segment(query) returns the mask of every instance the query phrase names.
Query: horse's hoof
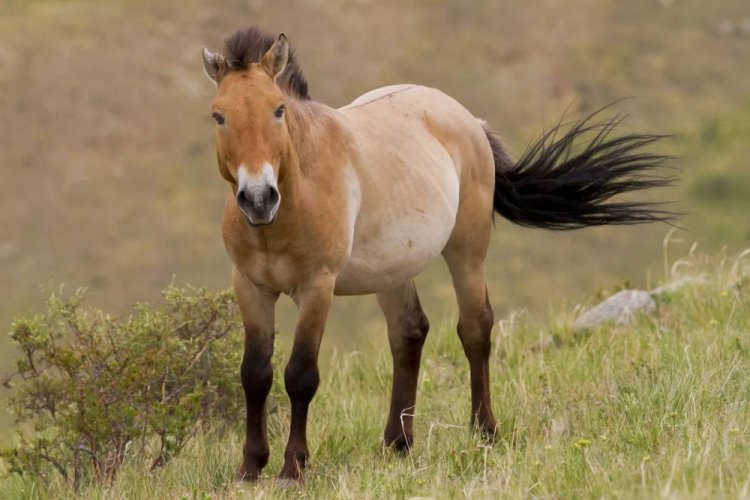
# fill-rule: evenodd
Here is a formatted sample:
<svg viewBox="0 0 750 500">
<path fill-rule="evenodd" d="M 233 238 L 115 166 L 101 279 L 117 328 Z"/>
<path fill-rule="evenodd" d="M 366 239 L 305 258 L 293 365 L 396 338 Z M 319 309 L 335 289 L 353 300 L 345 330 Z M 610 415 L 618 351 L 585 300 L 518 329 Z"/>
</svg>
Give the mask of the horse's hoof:
<svg viewBox="0 0 750 500">
<path fill-rule="evenodd" d="M 285 460 L 281 470 L 278 476 L 278 480 L 289 480 L 299 483 L 297 484 L 304 482 L 304 474 L 309 456 L 306 450 L 303 452 L 285 454 Z"/>
<path fill-rule="evenodd" d="M 497 424 L 493 421 L 485 423 L 481 423 L 474 426 L 474 430 L 478 433 L 481 438 L 489 444 L 495 444 L 499 439 L 499 430 Z"/>
<path fill-rule="evenodd" d="M 247 468 L 243 463 L 240 467 L 236 475 L 237 482 L 238 481 L 253 482 L 257 481 L 260 475 L 260 469 L 255 469 Z"/>
<path fill-rule="evenodd" d="M 390 450 L 401 456 L 404 456 L 409 454 L 412 448 L 413 438 L 405 436 L 401 434 L 394 439 L 384 439 L 382 445 L 384 450 Z"/>
</svg>

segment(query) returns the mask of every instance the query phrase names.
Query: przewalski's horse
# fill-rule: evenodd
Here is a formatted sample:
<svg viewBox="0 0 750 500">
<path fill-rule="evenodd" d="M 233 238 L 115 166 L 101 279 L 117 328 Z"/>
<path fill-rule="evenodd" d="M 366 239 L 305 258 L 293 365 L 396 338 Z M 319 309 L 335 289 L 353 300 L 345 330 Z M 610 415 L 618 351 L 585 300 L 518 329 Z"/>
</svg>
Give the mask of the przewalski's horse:
<svg viewBox="0 0 750 500">
<path fill-rule="evenodd" d="M 552 129 L 528 149 L 518 162 L 512 162 L 499 139 L 457 101 L 437 90 L 416 85 L 398 85 L 372 90 L 340 110 L 310 99 L 306 82 L 284 34 L 274 37 L 253 28 L 237 32 L 227 39 L 225 56 L 203 49 L 205 71 L 218 86 L 212 109 L 215 121 L 218 170 L 230 186 L 223 213 L 222 235 L 233 266 L 233 285 L 245 327 L 245 351 L 240 373 L 246 398 L 247 424 L 240 478 L 256 479 L 269 458 L 265 406 L 271 385 L 275 303 L 281 292 L 292 296 L 300 312 L 284 380 L 291 403 L 291 427 L 280 477 L 301 479 L 308 456 L 306 425 L 309 405 L 319 384 L 318 353 L 333 295 L 375 294 L 386 318 L 393 361 L 392 395 L 383 444 L 406 452 L 412 444 L 412 412 L 415 402 L 421 351 L 429 328 L 412 279 L 441 253 L 450 269 L 459 308 L 458 334 L 471 368 L 471 426 L 491 436 L 497 428 L 491 405 L 488 361 L 493 317 L 485 281 L 485 263 L 495 212 L 520 225 L 563 230 L 603 224 L 629 224 L 668 219 L 671 215 L 645 203 L 604 203 L 614 194 L 666 184 L 667 180 L 652 174 L 663 158 L 641 150 L 659 137 L 646 135 L 609 136 L 616 121 L 596 125 L 586 119 L 556 139 Z M 577 152 L 570 151 L 573 141 L 582 135 L 592 135 L 592 142 Z"/>
</svg>

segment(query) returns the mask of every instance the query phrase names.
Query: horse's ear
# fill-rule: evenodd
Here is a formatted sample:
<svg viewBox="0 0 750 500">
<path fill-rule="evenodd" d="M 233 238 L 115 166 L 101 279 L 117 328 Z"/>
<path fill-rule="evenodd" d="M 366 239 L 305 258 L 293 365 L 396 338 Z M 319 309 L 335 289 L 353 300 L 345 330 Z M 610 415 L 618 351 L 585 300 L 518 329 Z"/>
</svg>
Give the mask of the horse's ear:
<svg viewBox="0 0 750 500">
<path fill-rule="evenodd" d="M 286 35 L 284 33 L 280 33 L 277 39 L 269 50 L 264 55 L 259 65 L 274 79 L 283 71 L 288 61 L 289 55 L 289 46 Z"/>
<path fill-rule="evenodd" d="M 224 56 L 218 53 L 213 52 L 204 47 L 202 53 L 204 68 L 207 75 L 211 80 L 218 84 L 219 79 L 226 68 L 226 62 Z"/>
</svg>

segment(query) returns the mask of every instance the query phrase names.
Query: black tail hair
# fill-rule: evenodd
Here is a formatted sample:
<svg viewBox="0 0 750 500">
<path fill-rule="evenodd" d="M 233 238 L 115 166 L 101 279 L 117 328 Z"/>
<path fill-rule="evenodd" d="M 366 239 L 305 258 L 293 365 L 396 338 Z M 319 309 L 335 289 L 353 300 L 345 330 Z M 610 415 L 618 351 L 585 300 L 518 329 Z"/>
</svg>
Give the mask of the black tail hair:
<svg viewBox="0 0 750 500">
<path fill-rule="evenodd" d="M 660 135 L 630 134 L 612 137 L 611 133 L 622 121 L 622 116 L 599 122 L 593 120 L 606 108 L 602 108 L 571 126 L 561 137 L 557 137 L 564 125 L 561 121 L 529 146 L 518 162 L 513 163 L 498 136 L 484 128 L 494 156 L 496 184 L 494 194 L 494 210 L 503 217 L 519 225 L 554 230 L 568 230 L 591 226 L 614 224 L 625 225 L 659 221 L 671 223 L 677 215 L 661 208 L 665 203 L 631 202 L 606 202 L 611 196 L 627 192 L 670 185 L 676 178 L 656 174 L 655 170 L 663 166 L 668 157 L 644 151 L 645 147 L 665 137 Z M 590 134 L 594 137 L 579 153 L 572 150 L 577 139 Z"/>
</svg>

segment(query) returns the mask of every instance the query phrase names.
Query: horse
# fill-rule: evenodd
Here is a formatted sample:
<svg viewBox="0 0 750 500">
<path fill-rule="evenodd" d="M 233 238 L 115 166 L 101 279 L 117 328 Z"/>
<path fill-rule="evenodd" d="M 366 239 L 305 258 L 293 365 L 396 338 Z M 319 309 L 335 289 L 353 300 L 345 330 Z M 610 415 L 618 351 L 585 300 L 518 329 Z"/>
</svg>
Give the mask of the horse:
<svg viewBox="0 0 750 500">
<path fill-rule="evenodd" d="M 202 49 L 204 71 L 217 87 L 212 105 L 218 170 L 229 185 L 220 229 L 232 267 L 232 283 L 244 327 L 244 351 L 240 372 L 246 403 L 246 432 L 238 478 L 256 480 L 269 459 L 265 404 L 272 384 L 275 324 L 274 309 L 280 293 L 291 296 L 299 310 L 290 357 L 284 371 L 285 388 L 291 403 L 291 422 L 280 479 L 302 480 L 309 457 L 306 434 L 309 405 L 319 385 L 318 354 L 333 296 L 374 294 L 385 317 L 393 366 L 392 393 L 382 446 L 407 453 L 413 445 L 413 418 L 421 354 L 429 326 L 413 281 L 432 259 L 442 254 L 450 271 L 458 306 L 458 335 L 470 367 L 471 427 L 492 439 L 498 426 L 491 405 L 489 360 L 494 319 L 485 281 L 485 262 L 496 213 L 516 224 L 559 231 L 597 225 L 669 221 L 672 215 L 654 203 L 608 201 L 614 194 L 666 185 L 670 180 L 654 173 L 665 158 L 643 149 L 662 137 L 644 134 L 612 135 L 619 118 L 594 123 L 590 115 L 560 135 L 561 123 L 547 131 L 514 162 L 499 137 L 457 101 L 436 89 L 407 83 L 374 89 L 337 110 L 313 99 L 292 47 L 283 33 L 275 36 L 254 28 L 238 30 L 226 39 L 224 54 Z M 573 147 L 583 135 L 589 140 L 581 149 Z"/>
</svg>

